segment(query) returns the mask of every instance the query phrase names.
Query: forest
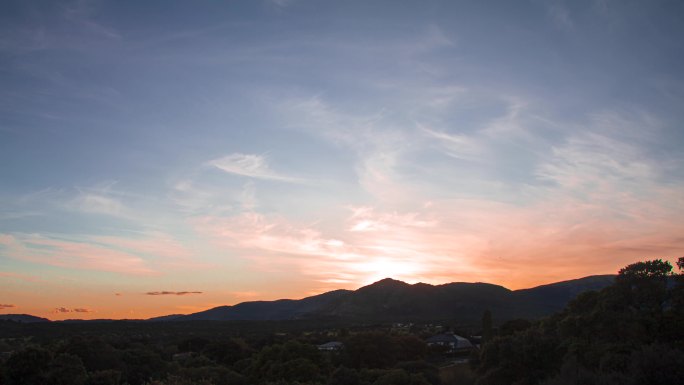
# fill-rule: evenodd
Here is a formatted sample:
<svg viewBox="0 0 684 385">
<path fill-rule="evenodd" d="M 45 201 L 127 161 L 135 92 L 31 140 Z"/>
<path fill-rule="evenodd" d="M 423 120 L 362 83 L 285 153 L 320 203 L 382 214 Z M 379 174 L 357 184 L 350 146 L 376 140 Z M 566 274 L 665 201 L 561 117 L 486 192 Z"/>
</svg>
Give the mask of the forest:
<svg viewBox="0 0 684 385">
<path fill-rule="evenodd" d="M 684 256 L 678 260 L 676 273 L 669 262 L 657 259 L 635 263 L 621 269 L 612 285 L 601 290 L 583 292 L 563 310 L 545 318 L 533 320 L 515 319 L 493 324 L 496 315 L 486 311 L 477 330 L 462 330 L 456 325 L 419 324 L 403 325 L 379 324 L 347 325 L 332 322 L 210 322 L 152 323 L 112 322 L 51 325 L 34 325 L 0 321 L 0 385 L 229 385 L 265 384 L 396 385 L 440 385 L 475 384 L 481 385 L 650 384 L 678 384 L 684 375 Z M 441 347 L 426 344 L 426 338 L 441 331 L 450 331 L 470 338 L 477 347 L 468 352 L 450 353 Z M 331 341 L 341 341 L 341 350 L 321 351 L 317 346 Z"/>
</svg>

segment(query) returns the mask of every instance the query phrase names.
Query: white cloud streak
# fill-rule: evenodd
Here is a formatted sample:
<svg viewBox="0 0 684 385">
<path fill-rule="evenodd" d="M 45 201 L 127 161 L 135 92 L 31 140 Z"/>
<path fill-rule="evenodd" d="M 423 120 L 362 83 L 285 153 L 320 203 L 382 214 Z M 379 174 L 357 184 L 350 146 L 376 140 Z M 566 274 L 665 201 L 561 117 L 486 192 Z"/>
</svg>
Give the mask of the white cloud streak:
<svg viewBox="0 0 684 385">
<path fill-rule="evenodd" d="M 265 156 L 261 155 L 251 154 L 234 153 L 223 157 L 209 161 L 207 164 L 229 174 L 244 176 L 252 178 L 292 183 L 303 183 L 302 179 L 284 175 L 277 173 L 271 169 Z"/>
</svg>

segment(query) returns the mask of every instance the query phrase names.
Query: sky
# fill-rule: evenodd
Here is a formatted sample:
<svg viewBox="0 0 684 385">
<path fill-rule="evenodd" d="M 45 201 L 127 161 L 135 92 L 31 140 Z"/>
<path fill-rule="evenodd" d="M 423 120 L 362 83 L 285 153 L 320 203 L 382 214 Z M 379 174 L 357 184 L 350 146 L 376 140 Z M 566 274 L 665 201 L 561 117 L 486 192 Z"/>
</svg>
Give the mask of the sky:
<svg viewBox="0 0 684 385">
<path fill-rule="evenodd" d="M 139 318 L 190 312 L 247 301 L 303 297 L 339 288 L 354 289 L 389 276 L 412 283 L 489 282 L 516 289 L 597 274 L 610 274 L 635 261 L 660 258 L 672 261 L 684 254 L 684 25 L 682 1 L 586 0 L 457 1 L 415 0 L 55 1 L 3 0 L 0 21 L 0 313 L 25 313 L 51 318 Z"/>
</svg>

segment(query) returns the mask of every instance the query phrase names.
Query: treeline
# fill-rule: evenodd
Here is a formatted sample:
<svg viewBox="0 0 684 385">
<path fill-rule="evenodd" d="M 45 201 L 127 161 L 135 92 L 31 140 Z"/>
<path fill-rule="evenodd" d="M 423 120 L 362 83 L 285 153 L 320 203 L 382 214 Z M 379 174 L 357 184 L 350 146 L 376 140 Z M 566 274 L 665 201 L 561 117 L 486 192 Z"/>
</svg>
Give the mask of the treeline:
<svg viewBox="0 0 684 385">
<path fill-rule="evenodd" d="M 636 263 L 621 269 L 614 284 L 598 292 L 592 291 L 581 294 L 567 306 L 565 310 L 546 319 L 534 323 L 518 322 L 484 344 L 482 350 L 473 356 L 471 363 L 479 378 L 478 385 L 565 385 L 575 384 L 628 385 L 632 384 L 667 385 L 684 383 L 684 263 L 684 256 L 677 263 L 680 273 L 674 274 L 672 265 L 667 261 L 657 260 Z"/>
<path fill-rule="evenodd" d="M 45 341 L 41 344 L 33 344 L 13 353 L 0 367 L 0 384 L 15 385 L 187 385 L 300 384 L 437 385 L 441 383 L 437 368 L 425 360 L 432 353 L 421 338 L 409 334 L 393 335 L 385 331 L 353 333 L 339 339 L 344 342 L 344 349 L 330 352 L 320 351 L 315 343 L 322 341 L 320 336 L 274 336 L 252 341 L 231 337 L 212 339 L 201 337 L 189 337 L 172 344 L 145 338 L 77 336 L 62 340 Z"/>
</svg>

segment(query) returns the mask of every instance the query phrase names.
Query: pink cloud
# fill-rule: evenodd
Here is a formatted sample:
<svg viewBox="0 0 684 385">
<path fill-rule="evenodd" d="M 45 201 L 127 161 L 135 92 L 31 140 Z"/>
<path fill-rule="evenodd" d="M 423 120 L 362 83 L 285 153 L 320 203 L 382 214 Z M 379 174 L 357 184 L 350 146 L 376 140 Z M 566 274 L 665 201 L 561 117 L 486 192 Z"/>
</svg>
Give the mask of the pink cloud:
<svg viewBox="0 0 684 385">
<path fill-rule="evenodd" d="M 95 242 L 102 243 L 108 245 L 116 245 L 121 248 L 125 249 L 134 250 L 135 252 L 153 255 L 159 255 L 171 258 L 188 258 L 193 255 L 188 249 L 170 236 L 162 233 L 155 232 L 146 234 L 141 238 L 128 238 L 108 236 L 101 236 L 89 237 Z"/>
<path fill-rule="evenodd" d="M 28 282 L 37 282 L 42 281 L 37 277 L 35 276 L 18 273 L 10 272 L 4 272 L 0 271 L 0 277 L 2 277 L 11 278 Z"/>
<path fill-rule="evenodd" d="M 108 236 L 99 236 L 89 237 L 88 240 L 94 243 L 102 245 L 103 247 L 120 250 L 131 254 L 143 256 L 154 266 L 175 269 L 202 268 L 207 266 L 197 261 L 195 254 L 181 243 L 169 235 L 159 232 L 144 233 L 137 238 L 131 238 Z"/>
<path fill-rule="evenodd" d="M 152 232 L 143 234 L 136 238 L 108 236 L 89 236 L 81 237 L 77 240 L 67 240 L 36 234 L 0 234 L 0 245 L 5 247 L 7 255 L 14 258 L 49 265 L 80 269 L 105 271 L 136 275 L 156 275 L 167 269 L 190 269 L 201 268 L 205 266 L 197 261 L 193 253 L 187 248 L 169 235 L 159 232 Z"/>
<path fill-rule="evenodd" d="M 356 286 L 389 276 L 411 282 L 484 281 L 498 283 L 513 288 L 519 288 L 587 275 L 616 272 L 620 267 L 639 259 L 675 255 L 684 247 L 683 224 L 661 208 L 660 215 L 669 216 L 672 220 L 636 222 L 631 219 L 646 211 L 655 214 L 650 203 L 638 204 L 634 201 L 624 217 L 615 216 L 612 209 L 570 199 L 546 200 L 529 207 L 479 200 L 435 200 L 411 213 L 382 212 L 370 207 L 353 208 L 345 227 L 327 236 L 311 226 L 298 226 L 282 218 L 249 213 L 233 217 L 206 217 L 196 220 L 197 230 L 209 238 L 217 247 L 233 250 L 235 254 L 251 260 L 255 269 L 276 274 L 293 271 L 310 277 L 325 287 Z M 360 229 L 362 223 L 373 224 Z"/>
<path fill-rule="evenodd" d="M 4 244 L 7 249 L 7 255 L 13 258 L 48 265 L 87 270 L 105 271 L 137 275 L 150 275 L 157 274 L 156 270 L 151 269 L 141 257 L 133 254 L 87 243 L 49 238 L 35 234 L 13 235 L 10 242 Z"/>
</svg>

